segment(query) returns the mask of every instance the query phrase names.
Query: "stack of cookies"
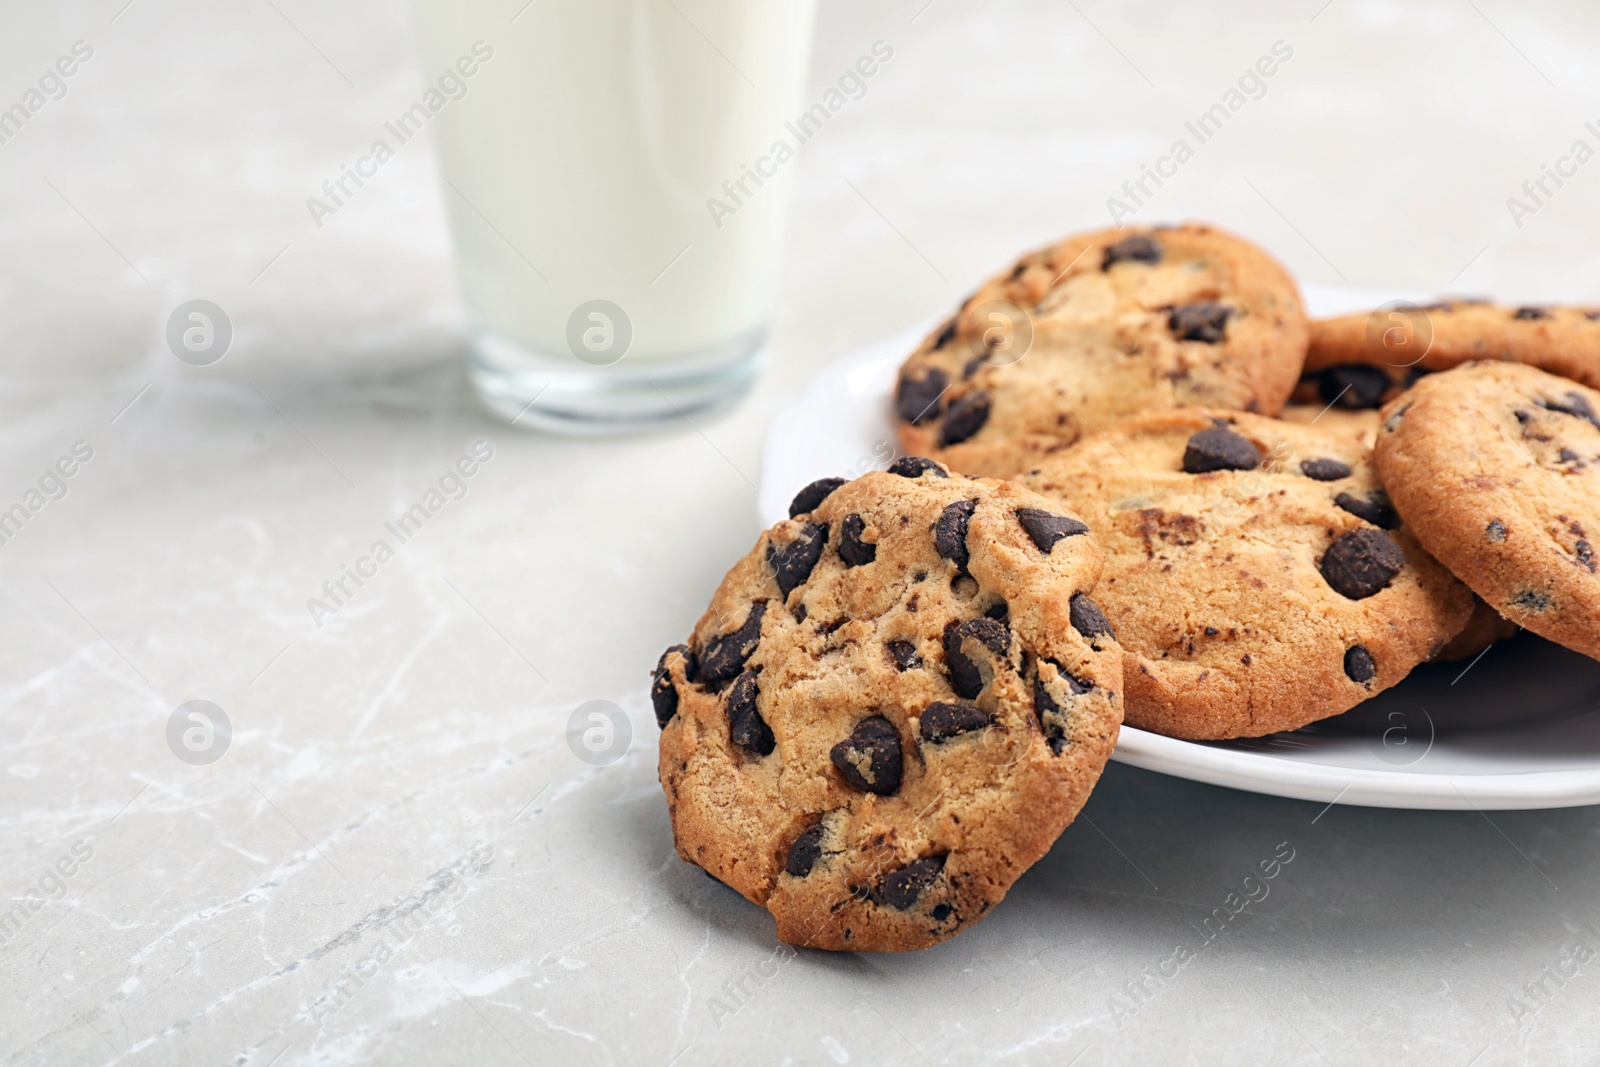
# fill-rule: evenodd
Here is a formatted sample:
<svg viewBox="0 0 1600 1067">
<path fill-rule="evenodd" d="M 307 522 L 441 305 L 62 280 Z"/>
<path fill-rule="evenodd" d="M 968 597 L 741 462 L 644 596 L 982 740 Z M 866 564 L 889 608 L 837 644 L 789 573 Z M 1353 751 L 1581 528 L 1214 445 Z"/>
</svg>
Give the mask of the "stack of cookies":
<svg viewBox="0 0 1600 1067">
<path fill-rule="evenodd" d="M 1521 627 L 1600 659 L 1600 309 L 1503 307 L 1466 300 L 1309 322 L 1293 278 L 1259 247 L 1206 225 L 1082 234 L 1025 257 L 977 291 L 902 366 L 893 406 L 906 456 L 882 473 L 814 482 L 727 576 L 688 642 L 663 654 L 651 689 L 662 733 L 659 768 L 680 855 L 773 913 L 782 940 L 825 949 L 896 950 L 935 944 L 980 919 L 1075 817 L 1110 755 L 1121 722 L 1189 740 L 1257 737 L 1344 713 L 1433 659 L 1472 656 Z"/>
</svg>

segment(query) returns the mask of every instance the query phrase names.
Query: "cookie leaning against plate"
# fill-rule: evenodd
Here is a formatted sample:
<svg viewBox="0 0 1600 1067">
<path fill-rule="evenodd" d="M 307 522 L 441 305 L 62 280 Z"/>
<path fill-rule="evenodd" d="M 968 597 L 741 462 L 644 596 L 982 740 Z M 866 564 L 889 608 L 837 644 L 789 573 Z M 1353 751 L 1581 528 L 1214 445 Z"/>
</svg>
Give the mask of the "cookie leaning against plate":
<svg viewBox="0 0 1600 1067">
<path fill-rule="evenodd" d="M 1385 409 L 1377 449 L 1378 466 L 1397 506 L 1422 543 L 1502 615 L 1539 635 L 1600 659 L 1600 392 L 1525 365 L 1481 362 L 1425 378 Z"/>
<path fill-rule="evenodd" d="M 1109 230 L 1079 235 L 1027 256 L 975 292 L 952 320 L 928 337 L 901 369 L 894 405 L 900 440 L 910 454 L 933 456 L 966 473 L 1006 478 L 1120 418 L 1152 409 L 1192 405 L 1276 414 L 1294 388 L 1304 359 L 1308 328 L 1296 284 L 1280 264 L 1253 244 L 1209 226 L 1190 224 L 1171 228 Z"/>
<path fill-rule="evenodd" d="M 1478 300 L 1448 300 L 1421 307 L 1395 308 L 1312 321 L 1303 379 L 1294 394 L 1297 402 L 1330 404 L 1349 409 L 1378 409 L 1425 374 L 1447 370 L 1470 361 L 1495 360 L 1527 364 L 1600 389 L 1600 309 L 1568 306 L 1509 307 Z"/>
<path fill-rule="evenodd" d="M 906 950 L 937 943 L 981 919 L 1075 817 L 1112 752 L 1121 718 L 1121 657 L 1099 609 L 1088 597 L 1102 567 L 1099 549 L 1085 525 L 1058 507 L 1009 483 L 953 477 L 932 461 L 913 457 L 844 485 L 837 478 L 815 483 L 797 496 L 789 520 L 775 525 L 725 577 L 687 646 L 674 646 L 662 656 L 652 688 L 661 735 L 659 769 L 680 854 L 775 915 L 779 938 L 792 944 L 838 950 Z"/>
<path fill-rule="evenodd" d="M 1370 451 L 1350 436 L 1258 416 L 1191 409 L 1146 415 L 1084 442 L 1019 480 L 1080 515 L 1094 528 L 1107 560 L 1096 594 L 1123 646 L 1127 724 L 1173 736 L 1200 739 L 1260 736 L 1336 715 L 1400 681 L 1461 629 L 1472 611 L 1472 595 L 1402 529 L 1380 488 Z"/>
</svg>

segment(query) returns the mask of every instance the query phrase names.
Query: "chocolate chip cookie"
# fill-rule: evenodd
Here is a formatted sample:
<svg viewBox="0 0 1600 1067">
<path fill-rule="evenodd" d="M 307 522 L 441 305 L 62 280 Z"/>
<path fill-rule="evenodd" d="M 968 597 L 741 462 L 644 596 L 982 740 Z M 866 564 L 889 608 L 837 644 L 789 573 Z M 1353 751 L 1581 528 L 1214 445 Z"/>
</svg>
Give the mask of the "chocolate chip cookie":
<svg viewBox="0 0 1600 1067">
<path fill-rule="evenodd" d="M 913 456 L 851 482 L 832 479 L 801 490 L 790 510 L 726 576 L 687 644 L 670 647 L 657 666 L 652 692 L 661 732 L 659 766 L 679 853 L 776 916 L 778 937 L 791 944 L 838 950 L 904 950 L 932 945 L 981 919 L 1074 818 L 1112 752 L 1121 718 L 1121 654 L 1103 613 L 1090 597 L 1101 567 L 1100 549 L 1078 516 L 1010 483 L 965 478 Z"/>
<path fill-rule="evenodd" d="M 1145 415 L 1090 439 L 1019 478 L 1022 483 L 1079 514 L 1095 529 L 1107 559 L 1096 595 L 1123 649 L 1127 724 L 1182 738 L 1213 739 L 1257 736 L 1294 728 L 1342 712 L 1398 682 L 1463 628 L 1472 610 L 1472 596 L 1404 530 L 1380 486 L 1370 452 L 1351 436 L 1249 414 L 1188 409 Z"/>
<path fill-rule="evenodd" d="M 1565 306 L 1506 306 L 1475 299 L 1454 299 L 1422 306 L 1402 305 L 1312 322 L 1303 377 L 1294 394 L 1296 402 L 1330 404 L 1349 410 L 1376 409 L 1394 398 L 1425 374 L 1447 370 L 1470 361 L 1510 361 L 1537 367 L 1600 389 L 1600 308 Z"/>
<path fill-rule="evenodd" d="M 1078 235 L 1027 256 L 983 286 L 905 362 L 893 402 L 901 441 L 908 453 L 935 457 L 966 473 L 1006 478 L 1126 415 L 1189 404 L 1276 414 L 1294 387 L 1304 359 L 1308 330 L 1297 287 L 1286 271 L 1260 248 L 1211 226 L 1189 224 L 1170 228 L 1129 228 Z"/>
<path fill-rule="evenodd" d="M 1503 617 L 1551 640 L 1600 659 L 1600 415 L 1600 392 L 1532 367 L 1514 363 L 1475 363 L 1425 378 L 1384 409 L 1377 450 L 1377 463 L 1396 505 L 1421 542 Z"/>
</svg>

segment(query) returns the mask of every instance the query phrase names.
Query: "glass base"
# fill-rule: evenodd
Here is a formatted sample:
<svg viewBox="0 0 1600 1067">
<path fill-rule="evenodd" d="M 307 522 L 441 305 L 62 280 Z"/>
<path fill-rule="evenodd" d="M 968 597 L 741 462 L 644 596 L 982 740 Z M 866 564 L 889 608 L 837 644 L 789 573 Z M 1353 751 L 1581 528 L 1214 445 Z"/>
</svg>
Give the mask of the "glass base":
<svg viewBox="0 0 1600 1067">
<path fill-rule="evenodd" d="M 605 435 L 643 432 L 729 408 L 750 391 L 763 361 L 764 326 L 718 348 L 689 356 L 633 362 L 625 358 L 613 366 L 586 366 L 567 354 L 556 356 L 537 353 L 488 330 L 477 329 L 469 339 L 468 375 L 481 401 L 491 411 L 511 424 L 575 435 Z"/>
</svg>

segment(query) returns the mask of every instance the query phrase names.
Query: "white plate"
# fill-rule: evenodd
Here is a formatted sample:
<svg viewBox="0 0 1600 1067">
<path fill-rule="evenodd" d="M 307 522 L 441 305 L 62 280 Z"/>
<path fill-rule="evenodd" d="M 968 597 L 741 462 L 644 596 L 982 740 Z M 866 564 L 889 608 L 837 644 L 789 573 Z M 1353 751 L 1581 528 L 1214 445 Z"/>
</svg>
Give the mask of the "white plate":
<svg viewBox="0 0 1600 1067">
<path fill-rule="evenodd" d="M 1203 782 L 1296 799 L 1369 806 L 1426 809 L 1518 809 L 1600 804 L 1600 664 L 1526 634 L 1492 648 L 1462 677 L 1466 664 L 1425 666 L 1400 685 L 1345 715 L 1290 733 L 1246 741 L 1195 744 L 1124 726 L 1113 758 L 1133 766 Z M 824 367 L 799 400 L 778 419 L 767 437 L 758 506 L 767 525 L 785 518 L 793 493 L 813 480 L 832 475 L 854 476 L 887 466 L 898 454 L 888 403 L 899 364 L 933 325 L 930 321 Z M 1311 313 L 1324 316 L 1375 307 L 1396 295 L 1307 287 L 1305 294 Z"/>
</svg>

